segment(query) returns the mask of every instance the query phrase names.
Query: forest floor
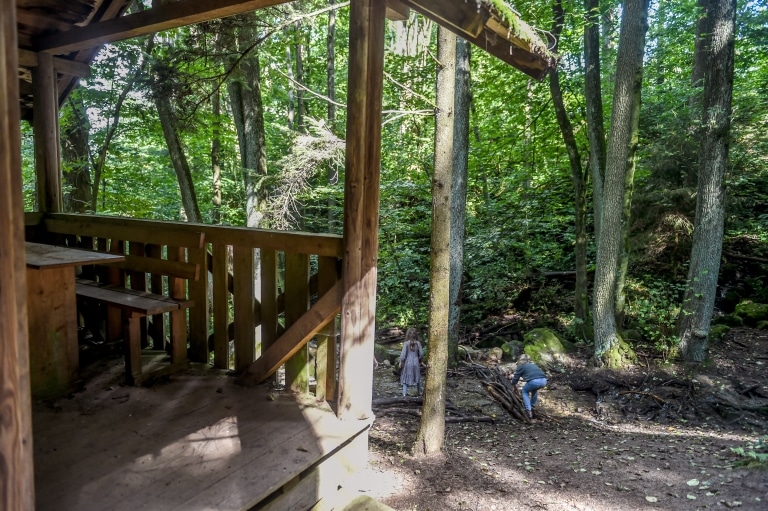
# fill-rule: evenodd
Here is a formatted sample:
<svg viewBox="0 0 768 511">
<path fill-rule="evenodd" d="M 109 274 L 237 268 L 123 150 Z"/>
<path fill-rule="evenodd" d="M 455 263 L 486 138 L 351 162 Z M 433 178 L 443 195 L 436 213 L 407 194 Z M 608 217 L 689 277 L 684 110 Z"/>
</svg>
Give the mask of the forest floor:
<svg viewBox="0 0 768 511">
<path fill-rule="evenodd" d="M 370 466 L 355 479 L 349 489 L 363 492 L 399 511 L 490 510 L 536 509 L 555 510 L 633 510 L 768 509 L 768 471 L 740 466 L 747 459 L 732 450 L 740 448 L 755 452 L 750 446 L 768 434 L 768 331 L 735 329 L 710 349 L 712 362 L 689 374 L 682 365 L 645 363 L 645 367 L 623 372 L 597 370 L 587 366 L 588 352 L 581 353 L 567 372 L 551 374 L 549 386 L 540 393 L 539 407 L 545 417 L 525 424 L 515 420 L 490 397 L 471 370 L 454 372 L 448 379 L 448 403 L 470 416 L 492 418 L 494 422 L 460 422 L 447 424 L 443 453 L 431 458 L 417 458 L 409 454 L 419 425 L 418 417 L 402 413 L 402 409 L 375 408 L 376 418 L 370 433 Z M 374 400 L 400 396 L 400 387 L 391 367 L 380 366 L 375 372 Z M 768 453 L 765 443 L 756 452 Z"/>
</svg>

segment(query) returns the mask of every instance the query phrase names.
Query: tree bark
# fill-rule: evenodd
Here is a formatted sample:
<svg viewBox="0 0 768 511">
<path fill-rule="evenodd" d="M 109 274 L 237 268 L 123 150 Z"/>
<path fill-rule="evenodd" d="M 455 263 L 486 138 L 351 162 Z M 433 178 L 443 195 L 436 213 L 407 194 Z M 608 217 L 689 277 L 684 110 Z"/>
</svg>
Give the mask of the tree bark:
<svg viewBox="0 0 768 511">
<path fill-rule="evenodd" d="M 220 163 L 221 151 L 221 98 L 218 86 L 211 97 L 212 106 L 213 122 L 211 146 L 212 181 L 213 191 L 213 201 L 212 220 L 215 225 L 221 223 L 222 190 L 221 177 L 221 167 Z"/>
<path fill-rule="evenodd" d="M 168 148 L 171 161 L 178 181 L 182 204 L 187 221 L 202 223 L 202 218 L 199 208 L 190 169 L 177 129 L 174 114 L 169 97 L 159 89 L 157 81 L 153 79 L 154 99 L 163 132 Z"/>
<path fill-rule="evenodd" d="M 600 222 L 603 200 L 603 189 L 606 153 L 606 146 L 601 85 L 600 49 L 599 0 L 585 0 L 586 20 L 584 31 L 585 85 L 585 100 L 587 116 L 587 128 L 590 151 L 589 164 L 593 185 L 593 200 L 595 243 L 599 244 Z"/>
<path fill-rule="evenodd" d="M 61 146 L 62 150 L 62 167 L 64 183 L 63 196 L 64 212 L 84 213 L 88 211 L 91 205 L 91 179 L 89 151 L 89 136 L 90 126 L 82 99 L 78 93 L 69 96 L 67 103 L 69 107 L 67 115 L 62 116 L 60 123 L 62 134 Z"/>
<path fill-rule="evenodd" d="M 254 41 L 253 29 L 246 18 L 246 23 L 237 30 L 237 46 L 240 52 L 249 52 L 240 60 L 237 70 L 232 73 L 228 86 L 232 111 L 238 136 L 246 198 L 246 226 L 260 228 L 264 215 L 261 209 L 266 199 L 264 180 L 267 174 L 267 164 L 265 144 L 265 136 L 259 62 L 258 55 L 253 47 Z"/>
<path fill-rule="evenodd" d="M 734 52 L 736 0 L 706 0 L 707 41 L 702 50 L 706 52 L 702 122 L 703 129 L 700 143 L 698 191 L 692 250 L 686 289 L 678 322 L 680 349 L 684 359 L 691 362 L 702 362 L 706 358 L 709 331 L 714 307 L 721 255 L 724 224 L 725 187 L 724 178 L 728 157 L 734 66 Z"/>
<path fill-rule="evenodd" d="M 456 70 L 456 35 L 443 27 L 438 28 L 437 108 L 435 119 L 435 167 L 432 182 L 432 220 L 430 282 L 431 289 L 430 298 L 428 353 L 423 412 L 413 449 L 414 456 L 439 453 L 443 446 L 445 430 L 445 407 L 448 349 L 448 329 L 450 281 L 450 200 L 453 149 Z"/>
<path fill-rule="evenodd" d="M 586 226 L 586 179 L 572 126 L 568 117 L 562 96 L 558 68 L 554 68 L 550 74 L 550 89 L 557 119 L 568 155 L 574 189 L 575 200 L 574 205 L 576 242 L 574 247 L 575 253 L 576 277 L 574 297 L 574 309 L 575 317 L 582 327 L 587 323 L 589 311 L 588 306 L 587 279 Z M 564 13 L 561 0 L 555 0 L 553 7 L 554 22 L 552 32 L 556 42 L 553 51 L 557 53 L 557 43 L 563 28 Z"/>
<path fill-rule="evenodd" d="M 624 361 L 612 357 L 620 342 L 615 317 L 616 284 L 621 243 L 621 226 L 627 170 L 632 163 L 635 154 L 640 105 L 640 91 L 643 53 L 647 28 L 648 0 L 625 0 L 616 65 L 616 77 L 607 152 L 604 195 L 594 288 L 595 362 L 608 364 L 612 366 L 619 365 Z"/>
<path fill-rule="evenodd" d="M 456 72 L 452 182 L 451 186 L 450 255 L 450 281 L 448 343 L 448 365 L 455 368 L 459 363 L 460 317 L 462 298 L 463 267 L 466 214 L 469 137 L 469 107 L 471 99 L 470 84 L 470 46 L 463 38 L 457 38 L 456 53 Z"/>
</svg>

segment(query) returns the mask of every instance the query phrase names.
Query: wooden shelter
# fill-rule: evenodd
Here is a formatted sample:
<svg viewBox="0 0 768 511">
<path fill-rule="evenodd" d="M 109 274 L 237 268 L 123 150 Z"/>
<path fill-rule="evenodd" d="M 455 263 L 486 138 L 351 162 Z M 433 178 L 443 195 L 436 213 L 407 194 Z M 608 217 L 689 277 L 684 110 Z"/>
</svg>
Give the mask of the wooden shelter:
<svg viewBox="0 0 768 511">
<path fill-rule="evenodd" d="M 346 472 L 364 462 L 371 408 L 377 252 L 382 87 L 385 19 L 406 16 L 411 7 L 538 80 L 554 65 L 553 56 L 516 13 L 491 0 L 351 0 L 347 137 L 343 237 L 61 213 L 61 172 L 59 162 L 58 106 L 89 69 L 89 62 L 104 43 L 272 6 L 285 0 L 155 0 L 153 8 L 127 16 L 128 0 L 0 0 L 0 509 L 306 509 L 321 505 L 332 509 L 335 493 Z M 312 398 L 273 396 L 267 387 L 236 386 L 222 373 L 193 372 L 159 389 L 142 389 L 91 396 L 108 404 L 82 410 L 42 410 L 33 432 L 33 397 L 38 339 L 30 338 L 28 299 L 45 298 L 28 288 L 25 236 L 47 241 L 63 239 L 80 247 L 117 253 L 118 267 L 108 273 L 122 282 L 131 281 L 132 294 L 148 292 L 134 286 L 169 271 L 170 300 L 197 304 L 186 314 L 150 308 L 107 309 L 107 320 L 119 335 L 147 335 L 144 330 L 170 323 L 171 337 L 190 331 L 183 345 L 173 344 L 170 368 L 209 367 L 209 332 L 212 331 L 214 368 L 229 368 L 228 298 L 234 302 L 235 367 L 245 383 L 262 382 L 285 363 L 292 383 L 305 390 L 306 342 L 318 337 L 317 388 Z M 20 118 L 33 120 L 38 212 L 25 215 L 21 198 Z M 285 293 L 278 296 L 275 277 L 277 253 L 286 255 Z M 253 250 L 261 250 L 261 290 L 254 290 Z M 97 409 L 112 407 L 109 426 L 94 430 Z M 128 375 L 141 375 L 141 352 L 126 353 L 127 365 L 138 364 Z M 341 313 L 338 370 L 334 320 Z M 319 272 L 309 278 L 309 256 L 317 256 Z M 286 329 L 278 336 L 277 313 L 285 313 Z M 224 255 L 234 252 L 233 278 Z M 53 414 L 54 428 L 39 429 Z M 310 292 L 319 297 L 310 308 Z M 263 351 L 256 353 L 257 335 Z M 126 403 L 116 413 L 114 403 Z M 202 270 L 213 278 L 199 278 Z"/>
</svg>

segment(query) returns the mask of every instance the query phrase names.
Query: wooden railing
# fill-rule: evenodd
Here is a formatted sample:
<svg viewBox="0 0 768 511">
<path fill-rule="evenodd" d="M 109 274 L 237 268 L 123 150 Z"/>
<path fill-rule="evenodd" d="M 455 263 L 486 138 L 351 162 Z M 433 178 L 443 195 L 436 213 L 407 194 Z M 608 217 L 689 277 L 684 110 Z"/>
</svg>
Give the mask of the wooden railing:
<svg viewBox="0 0 768 511">
<path fill-rule="evenodd" d="M 335 320 L 341 306 L 340 259 L 342 255 L 341 236 L 267 230 L 177 222 L 163 222 L 115 217 L 56 213 L 43 216 L 27 214 L 27 237 L 48 236 L 48 242 L 57 242 L 51 236 L 68 236 L 79 245 L 104 250 L 127 250 L 108 243 L 111 239 L 128 241 L 128 254 L 131 241 L 142 244 L 158 243 L 152 232 L 204 232 L 205 250 L 187 252 L 188 261 L 208 269 L 208 277 L 189 282 L 188 296 L 196 305 L 188 311 L 189 359 L 195 362 L 212 363 L 216 368 L 237 370 L 243 383 L 256 383 L 270 378 L 281 365 L 285 365 L 286 384 L 297 390 L 309 391 L 310 358 L 307 344 L 314 336 L 319 341 L 315 361 L 318 398 L 332 399 L 335 395 L 336 349 Z M 147 233 L 137 240 L 136 232 Z M 148 273 L 143 278 L 152 280 Z"/>
</svg>

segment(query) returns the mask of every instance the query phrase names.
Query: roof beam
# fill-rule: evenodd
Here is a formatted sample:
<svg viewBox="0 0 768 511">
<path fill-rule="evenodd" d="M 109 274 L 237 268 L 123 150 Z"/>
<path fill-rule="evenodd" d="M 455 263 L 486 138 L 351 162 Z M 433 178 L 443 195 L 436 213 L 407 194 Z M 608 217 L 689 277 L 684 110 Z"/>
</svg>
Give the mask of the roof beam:
<svg viewBox="0 0 768 511">
<path fill-rule="evenodd" d="M 196 23 L 230 16 L 284 3 L 289 0 L 182 0 L 177 2 L 169 3 L 147 10 L 74 29 L 69 31 L 56 33 L 40 39 L 34 48 L 38 51 L 54 54 L 60 54 L 92 48 L 103 44 L 149 34 Z"/>
<path fill-rule="evenodd" d="M 386 16 L 388 20 L 395 21 L 404 21 L 409 19 L 410 13 L 410 8 L 402 3 L 398 0 L 386 0 Z"/>
<path fill-rule="evenodd" d="M 70 76 L 83 77 L 90 76 L 90 67 L 88 64 L 71 60 L 70 59 L 54 57 L 53 62 L 54 70 L 59 74 Z M 33 68 L 38 66 L 38 57 L 37 53 L 29 50 L 19 49 L 18 54 L 19 65 L 22 67 Z"/>
</svg>

